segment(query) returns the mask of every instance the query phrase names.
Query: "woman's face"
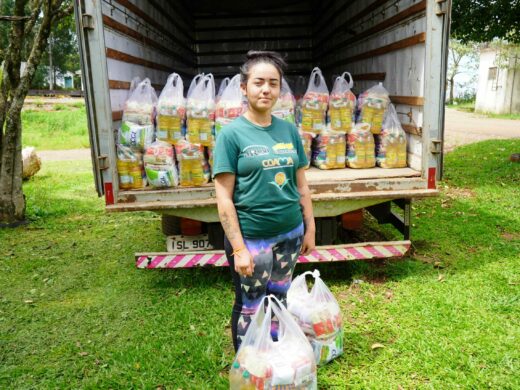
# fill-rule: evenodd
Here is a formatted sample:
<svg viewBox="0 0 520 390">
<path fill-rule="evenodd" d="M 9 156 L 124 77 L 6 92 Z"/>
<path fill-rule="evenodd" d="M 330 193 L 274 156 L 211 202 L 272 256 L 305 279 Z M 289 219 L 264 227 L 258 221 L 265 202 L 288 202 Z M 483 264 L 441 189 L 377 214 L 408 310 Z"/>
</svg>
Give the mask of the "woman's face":
<svg viewBox="0 0 520 390">
<path fill-rule="evenodd" d="M 281 82 L 279 73 L 274 65 L 266 63 L 258 63 L 250 69 L 249 77 L 246 84 L 241 84 L 242 93 L 246 96 L 250 106 L 252 108 L 256 111 L 263 113 L 271 110 L 280 95 Z"/>
</svg>

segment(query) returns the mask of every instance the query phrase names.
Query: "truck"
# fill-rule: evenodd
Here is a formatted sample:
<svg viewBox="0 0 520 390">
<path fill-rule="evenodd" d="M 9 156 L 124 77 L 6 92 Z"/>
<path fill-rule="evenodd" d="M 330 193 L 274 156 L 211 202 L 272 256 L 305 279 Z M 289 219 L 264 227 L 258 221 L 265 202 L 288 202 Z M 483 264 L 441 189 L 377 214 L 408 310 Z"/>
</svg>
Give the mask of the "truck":
<svg viewBox="0 0 520 390">
<path fill-rule="evenodd" d="M 321 170 L 310 168 L 307 173 L 316 221 L 316 249 L 309 255 L 298 258 L 301 263 L 402 257 L 410 250 L 411 200 L 438 195 L 437 183 L 442 173 L 445 85 L 451 5 L 451 0 L 269 0 L 255 1 L 223 0 L 216 2 L 208 0 L 76 0 L 75 13 L 84 86 L 95 185 L 99 196 L 104 196 L 107 212 L 150 211 L 161 214 L 162 228 L 167 237 L 166 252 L 136 253 L 135 258 L 138 268 L 185 268 L 201 266 L 226 266 L 227 262 L 223 249 L 223 232 L 219 223 L 214 186 L 210 183 L 199 187 L 133 190 L 122 190 L 118 183 L 115 133 L 121 124 L 122 111 L 133 77 L 148 78 L 159 94 L 171 72 L 179 73 L 186 84 L 198 73 L 212 73 L 217 81 L 236 74 L 249 49 L 272 50 L 283 53 L 289 65 L 285 77 L 290 81 L 300 76 L 308 76 L 314 67 L 319 66 L 329 84 L 338 75 L 349 70 L 355 82 L 354 92 L 359 93 L 381 81 L 388 91 L 407 137 L 407 167 L 396 169 L 377 168 Z M 390 223 L 402 233 L 403 240 L 393 241 L 350 242 L 347 231 L 362 213 L 370 213 L 379 224 Z"/>
</svg>

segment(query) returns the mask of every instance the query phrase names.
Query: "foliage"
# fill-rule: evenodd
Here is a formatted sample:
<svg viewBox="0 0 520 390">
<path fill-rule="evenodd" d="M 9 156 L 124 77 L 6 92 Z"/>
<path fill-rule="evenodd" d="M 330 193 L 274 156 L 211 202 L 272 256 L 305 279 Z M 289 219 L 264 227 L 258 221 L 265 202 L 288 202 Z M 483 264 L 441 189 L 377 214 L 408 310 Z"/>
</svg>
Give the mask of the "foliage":
<svg viewBox="0 0 520 390">
<path fill-rule="evenodd" d="M 228 269 L 173 270 L 164 272 L 136 270 L 133 265 L 134 252 L 164 250 L 159 217 L 150 213 L 105 213 L 103 201 L 96 197 L 89 162 L 45 162 L 41 172 L 25 184 L 31 225 L 0 232 L 0 292 L 0 388 L 109 388 L 228 389 L 227 372 L 233 358 L 229 324 L 233 293 Z M 507 160 L 510 154 L 520 150 L 520 140 L 488 141 L 459 148 L 446 156 L 446 170 L 439 197 L 413 203 L 413 230 L 414 256 L 400 261 L 331 263 L 316 266 L 340 303 L 345 319 L 345 356 L 318 370 L 319 388 L 328 389 L 520 388 L 520 352 L 518 348 L 520 305 L 520 211 L 518 201 L 520 194 L 518 165 Z M 393 228 L 382 227 L 387 239 L 398 238 Z M 311 268 L 299 263 L 297 273 Z M 385 348 L 370 348 L 377 342 Z"/>
<path fill-rule="evenodd" d="M 451 105 L 454 99 L 455 77 L 462 73 L 466 73 L 473 74 L 473 77 L 465 84 L 474 85 L 477 81 L 477 74 L 479 54 L 479 48 L 477 44 L 472 42 L 468 43 L 463 43 L 456 39 L 450 39 L 449 46 L 448 66 L 447 75 L 447 79 L 449 91 L 449 101 Z M 461 85 L 461 87 L 467 87 L 467 85 Z"/>
<path fill-rule="evenodd" d="M 495 40 L 488 45 L 495 49 L 497 53 L 495 60 L 495 65 L 500 68 L 505 69 L 513 69 L 520 70 L 520 44 L 515 44 L 502 40 Z"/>
<path fill-rule="evenodd" d="M 464 42 L 488 42 L 492 41 L 496 38 L 504 39 L 510 42 L 516 43 L 520 43 L 520 0 L 454 0 L 452 7 L 452 21 L 451 28 L 452 36 Z"/>
</svg>

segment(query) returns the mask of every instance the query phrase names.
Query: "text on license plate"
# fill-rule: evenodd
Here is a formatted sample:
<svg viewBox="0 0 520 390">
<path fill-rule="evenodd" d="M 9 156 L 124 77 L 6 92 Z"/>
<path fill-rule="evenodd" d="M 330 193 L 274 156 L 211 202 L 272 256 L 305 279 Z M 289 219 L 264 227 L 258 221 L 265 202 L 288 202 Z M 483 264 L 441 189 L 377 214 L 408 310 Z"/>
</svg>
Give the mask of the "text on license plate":
<svg viewBox="0 0 520 390">
<path fill-rule="evenodd" d="M 191 251 L 196 250 L 209 250 L 214 248 L 209 244 L 208 234 L 203 234 L 195 236 L 190 236 L 176 235 L 167 237 L 167 251 L 170 252 Z"/>
</svg>

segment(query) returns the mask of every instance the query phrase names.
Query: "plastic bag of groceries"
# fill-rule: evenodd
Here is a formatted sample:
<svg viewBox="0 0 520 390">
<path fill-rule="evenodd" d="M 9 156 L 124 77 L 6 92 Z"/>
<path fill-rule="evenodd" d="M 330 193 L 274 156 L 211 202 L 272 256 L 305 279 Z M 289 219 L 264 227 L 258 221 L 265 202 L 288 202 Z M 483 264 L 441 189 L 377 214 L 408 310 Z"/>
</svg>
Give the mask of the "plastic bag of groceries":
<svg viewBox="0 0 520 390">
<path fill-rule="evenodd" d="M 219 86 L 219 88 L 215 98 L 216 102 L 217 105 L 224 91 L 229 84 L 230 80 L 230 78 L 229 77 L 225 77 L 221 82 Z"/>
<path fill-rule="evenodd" d="M 302 143 L 307 159 L 308 163 L 305 169 L 307 169 L 310 167 L 312 156 L 312 148 L 313 134 L 305 132 L 299 131 L 300 136 Z"/>
<path fill-rule="evenodd" d="M 185 140 L 180 140 L 176 146 L 176 153 L 179 164 L 179 169 L 180 185 L 185 187 L 200 186 L 209 182 L 210 176 L 210 168 L 204 154 L 204 149 L 202 145 L 190 142 Z"/>
<path fill-rule="evenodd" d="M 407 166 L 407 145 L 406 134 L 402 127 L 396 111 L 394 105 L 390 103 L 385 117 L 380 135 L 376 136 L 376 161 L 377 165 L 383 168 L 402 168 Z"/>
<path fill-rule="evenodd" d="M 324 364 L 329 362 L 343 353 L 343 331 L 341 311 L 336 300 L 321 278 L 318 269 L 312 272 L 308 271 L 296 277 L 292 282 L 287 294 L 288 311 L 295 317 L 296 321 L 302 330 L 306 335 L 313 349 L 315 358 L 317 364 Z M 314 277 L 314 285 L 309 292 L 306 279 L 307 274 Z"/>
<path fill-rule="evenodd" d="M 154 140 L 154 124 L 139 124 L 129 121 L 123 121 L 119 129 L 118 134 L 118 143 L 121 145 L 130 147 L 139 150 L 143 150 L 147 145 L 151 144 Z"/>
<path fill-rule="evenodd" d="M 281 119 L 289 122 L 295 124 L 295 100 L 291 90 L 288 84 L 284 78 L 282 78 L 282 82 L 280 95 L 275 104 L 272 111 L 273 115 Z"/>
<path fill-rule="evenodd" d="M 165 188 L 177 186 L 179 181 L 177 170 L 175 164 L 173 147 L 169 143 L 162 141 L 157 141 L 147 147 L 144 154 L 144 162 L 146 174 L 150 185 L 155 188 Z"/>
<path fill-rule="evenodd" d="M 157 101 L 157 97 L 154 88 L 152 87 L 149 79 L 147 77 L 139 83 L 126 102 L 123 112 L 122 122 L 129 122 L 140 125 L 154 125 L 155 111 Z"/>
<path fill-rule="evenodd" d="M 291 315 L 279 300 L 272 295 L 268 295 L 261 303 L 252 319 L 243 341 L 238 351 L 229 373 L 230 390 L 249 389 L 317 389 L 317 382 L 316 365 L 312 349 L 307 339 Z M 273 315 L 277 318 L 279 324 L 278 341 L 273 341 L 271 334 L 271 326 Z"/>
<path fill-rule="evenodd" d="M 215 121 L 215 136 L 218 136 L 222 127 L 231 122 L 238 117 L 244 112 L 243 99 L 243 95 L 240 88 L 240 74 L 236 74 L 229 82 L 222 94 L 219 101 L 216 106 Z"/>
<path fill-rule="evenodd" d="M 200 73 L 195 76 L 190 83 L 186 97 L 188 99 L 190 98 L 193 91 L 197 85 L 203 78 L 204 77 L 204 73 Z"/>
<path fill-rule="evenodd" d="M 143 158 L 143 154 L 137 149 L 122 145 L 117 145 L 116 149 L 117 161 L 117 166 L 119 181 L 119 189 L 143 189 L 147 184 L 147 180 L 144 168 Z"/>
<path fill-rule="evenodd" d="M 201 80 L 196 84 L 187 100 L 187 130 L 186 139 L 192 143 L 197 143 L 205 146 L 209 146 L 211 141 L 210 137 L 213 131 L 213 127 L 215 118 L 215 88 L 214 79 L 212 74 L 208 74 L 203 76 Z"/>
<path fill-rule="evenodd" d="M 297 126 L 301 126 L 302 113 L 302 109 L 303 97 L 305 93 L 307 86 L 307 82 L 305 76 L 297 76 L 294 86 L 295 108 L 295 121 Z"/>
<path fill-rule="evenodd" d="M 358 101 L 359 118 L 358 122 L 364 122 L 370 124 L 372 133 L 375 134 L 380 134 L 385 113 L 387 107 L 390 102 L 389 94 L 387 90 L 383 87 L 382 83 L 379 83 L 360 94 Z"/>
<path fill-rule="evenodd" d="M 137 86 L 141 81 L 141 79 L 138 75 L 131 80 L 130 87 L 128 91 L 127 96 L 125 100 L 125 105 L 126 103 L 126 102 L 130 97 Z"/>
<path fill-rule="evenodd" d="M 308 132 L 318 135 L 324 127 L 326 120 L 326 112 L 328 103 L 329 95 L 325 80 L 320 69 L 316 67 L 313 70 L 310 76 L 308 87 L 302 101 L 302 118 L 301 125 L 302 131 Z"/>
<path fill-rule="evenodd" d="M 357 123 L 351 132 L 347 136 L 347 166 L 351 168 L 370 168 L 375 167 L 375 148 L 374 137 L 370 129 L 370 124 L 366 123 Z"/>
<path fill-rule="evenodd" d="M 186 112 L 186 102 L 184 98 L 184 86 L 181 77 L 176 73 L 172 73 L 168 78 L 166 84 L 159 97 L 157 105 L 157 130 L 156 134 L 157 140 L 162 140 L 174 145 L 182 138 L 182 130 Z"/>
<path fill-rule="evenodd" d="M 351 89 L 353 86 L 353 80 L 351 75 L 349 72 L 345 72 L 336 78 L 334 84 L 329 100 L 328 112 L 329 114 L 331 129 L 335 131 L 340 131 L 348 134 L 352 129 L 356 107 L 356 98 Z M 348 76 L 348 80 L 347 82 L 346 76 Z"/>
<path fill-rule="evenodd" d="M 329 126 L 326 126 L 325 130 L 313 140 L 314 143 L 312 161 L 313 165 L 320 169 L 338 169 L 345 168 L 347 144 L 346 134 L 341 131 L 332 131 Z"/>
</svg>

